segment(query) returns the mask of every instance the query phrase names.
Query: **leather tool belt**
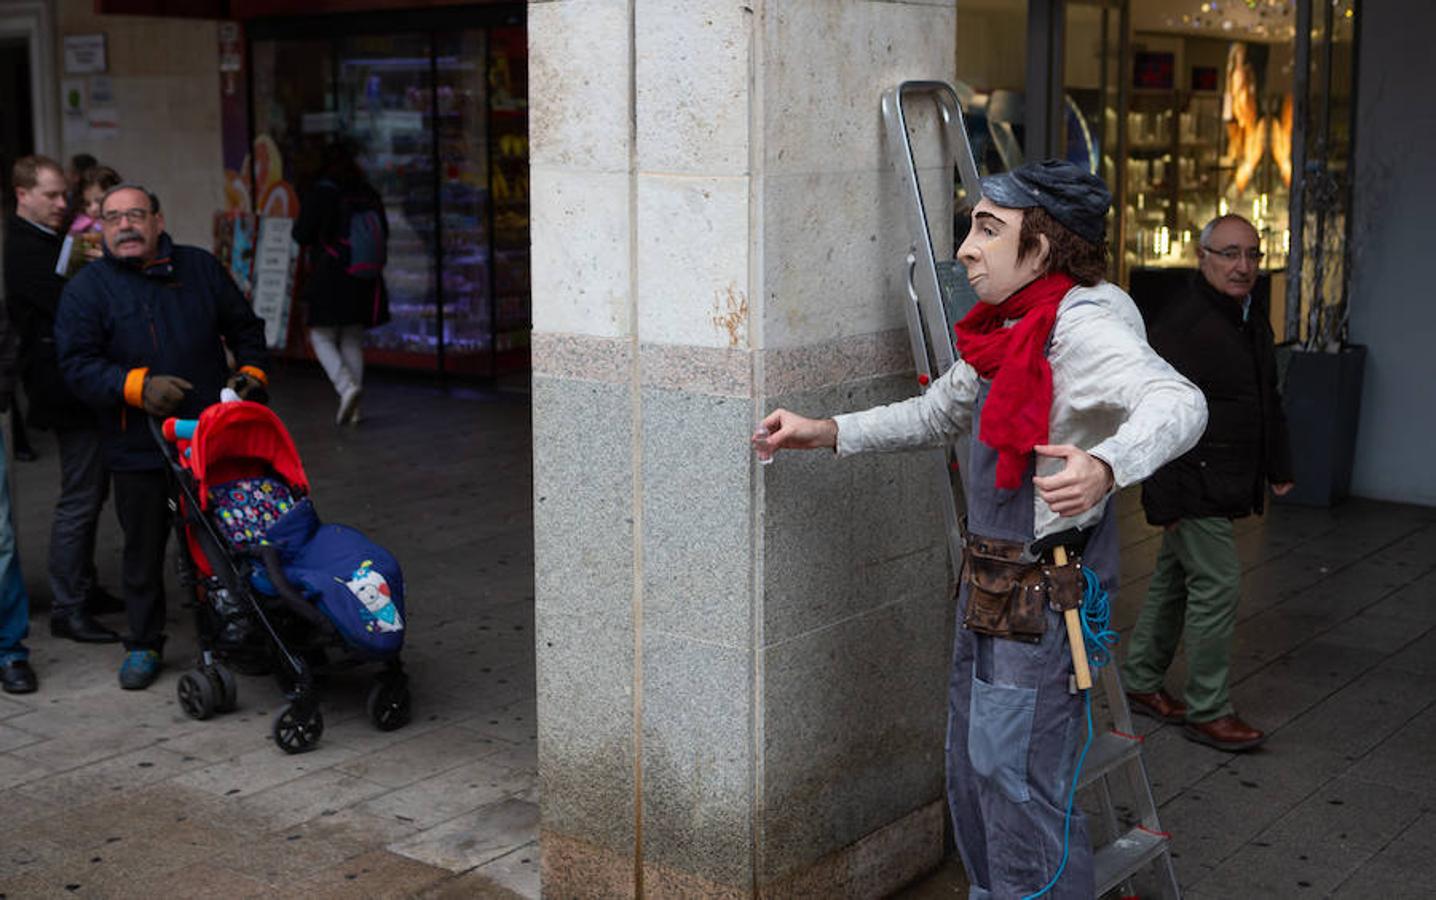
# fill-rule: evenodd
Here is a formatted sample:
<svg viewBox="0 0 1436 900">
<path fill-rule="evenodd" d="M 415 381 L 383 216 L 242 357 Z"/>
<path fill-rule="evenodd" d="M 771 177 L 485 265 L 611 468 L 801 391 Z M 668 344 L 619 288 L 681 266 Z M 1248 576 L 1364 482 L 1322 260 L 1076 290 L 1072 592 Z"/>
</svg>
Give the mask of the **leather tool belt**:
<svg viewBox="0 0 1436 900">
<path fill-rule="evenodd" d="M 1059 612 L 1080 607 L 1085 587 L 1080 558 L 1073 554 L 1065 566 L 1058 566 L 1050 561 L 1022 561 L 1026 551 L 1025 543 L 985 537 L 965 534 L 962 578 L 970 587 L 963 627 L 980 634 L 1032 643 L 1039 642 L 1046 628 L 1045 605 Z"/>
</svg>

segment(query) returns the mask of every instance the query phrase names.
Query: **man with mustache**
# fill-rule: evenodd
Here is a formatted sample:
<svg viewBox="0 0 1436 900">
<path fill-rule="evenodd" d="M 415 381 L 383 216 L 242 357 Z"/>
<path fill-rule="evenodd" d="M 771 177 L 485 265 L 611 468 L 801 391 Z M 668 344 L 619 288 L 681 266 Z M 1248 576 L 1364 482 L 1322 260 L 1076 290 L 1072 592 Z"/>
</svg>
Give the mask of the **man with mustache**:
<svg viewBox="0 0 1436 900">
<path fill-rule="evenodd" d="M 61 370 L 70 389 L 97 411 L 112 477 L 116 509 L 124 535 L 123 584 L 129 627 L 119 679 L 124 689 L 144 689 L 157 678 L 165 639 L 164 552 L 170 529 L 170 491 L 164 460 L 153 439 L 146 417 L 193 417 L 218 400 L 225 384 L 245 390 L 266 383 L 264 328 L 224 267 L 205 249 L 174 244 L 167 233 L 158 197 L 138 184 L 122 184 L 107 190 L 100 205 L 105 257 L 88 265 L 65 287 L 55 328 Z M 226 346 L 237 362 L 237 372 L 228 370 Z"/>
<path fill-rule="evenodd" d="M 54 429 L 60 457 L 60 491 L 55 503 L 47 559 L 52 597 L 50 627 L 51 635 L 81 642 L 116 642 L 120 636 L 93 618 L 92 612 L 118 612 L 124 605 L 98 586 L 94 562 L 94 547 L 99 518 L 109 489 L 109 476 L 104 464 L 101 439 L 94 412 L 67 388 L 60 373 L 53 328 L 66 279 L 56 271 L 64 237 L 57 227 L 66 219 L 65 179 L 58 163 L 45 157 L 31 156 L 18 159 L 13 168 L 17 213 L 7 226 L 5 244 L 5 291 L 9 312 L 19 340 L 20 371 L 29 405 L 29 423 L 39 429 Z"/>
<path fill-rule="evenodd" d="M 1265 306 L 1251 298 L 1262 255 L 1257 231 L 1241 216 L 1227 214 L 1212 221 L 1200 232 L 1198 269 L 1181 292 L 1164 300 L 1152 317 L 1150 337 L 1153 348 L 1204 392 L 1209 410 L 1208 426 L 1196 447 L 1161 469 L 1143 484 L 1142 499 L 1148 522 L 1164 528 L 1160 552 L 1123 670 L 1133 710 L 1183 727 L 1187 738 L 1227 751 L 1243 751 L 1263 743 L 1265 735 L 1236 716 L 1228 691 L 1230 655 L 1239 598 L 1241 569 L 1233 537 L 1232 519 L 1262 512 L 1266 483 L 1278 497 L 1293 488 L 1288 433 L 1277 385 L 1273 333 Z M 1188 671 L 1182 702 L 1166 693 L 1163 682 L 1180 640 L 1184 639 Z"/>
<path fill-rule="evenodd" d="M 1054 547 L 1063 546 L 1111 592 L 1118 577 L 1115 505 L 1108 500 L 1116 489 L 1139 481 L 1195 444 L 1206 420 L 1202 394 L 1147 346 L 1140 314 L 1126 293 L 1106 282 L 1105 219 L 1111 197 L 1101 180 L 1072 163 L 1047 160 L 983 179 L 969 234 L 956 253 L 980 302 L 956 327 L 959 360 L 922 395 L 900 403 L 817 421 L 780 409 L 765 418 L 768 449 L 833 447 L 838 455 L 942 445 L 965 433 L 973 436 L 966 465 L 966 550 L 958 597 L 959 618 L 949 690 L 947 788 L 956 839 L 975 898 L 1024 896 L 1041 891 L 1054 898 L 1090 898 L 1094 893 L 1093 855 L 1080 810 L 1069 810 L 1069 793 L 1082 740 L 1084 701 L 1069 684 L 1074 668 L 1061 612 L 1079 603 L 1086 578 L 1074 565 L 1057 566 Z"/>
</svg>

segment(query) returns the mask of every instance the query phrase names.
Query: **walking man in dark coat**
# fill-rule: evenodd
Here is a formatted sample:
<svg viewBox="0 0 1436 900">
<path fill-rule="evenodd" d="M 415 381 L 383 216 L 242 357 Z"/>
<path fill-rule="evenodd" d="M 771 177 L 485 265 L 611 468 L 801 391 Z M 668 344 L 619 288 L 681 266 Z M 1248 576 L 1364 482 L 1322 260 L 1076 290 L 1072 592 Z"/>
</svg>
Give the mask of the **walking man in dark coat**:
<svg viewBox="0 0 1436 900">
<path fill-rule="evenodd" d="M 101 438 L 94 412 L 74 396 L 60 377 L 53 327 L 66 281 L 56 270 L 64 236 L 55 229 L 65 217 L 64 175 L 58 163 L 35 155 L 17 161 L 14 170 L 17 198 L 16 216 L 7 224 L 5 246 L 5 290 L 9 313 L 19 341 L 20 372 L 29 402 L 29 423 L 39 429 L 54 429 L 60 454 L 61 483 L 52 521 L 48 557 L 49 580 L 52 592 L 51 631 L 54 636 L 85 642 L 116 642 L 119 635 L 92 618 L 91 612 L 118 612 L 113 599 L 97 585 L 94 552 L 99 517 L 110 486 L 102 452 Z"/>
<path fill-rule="evenodd" d="M 164 459 L 151 434 L 147 417 L 195 416 L 220 399 L 221 388 L 266 383 L 264 327 L 217 258 L 200 248 L 175 245 L 165 231 L 158 197 L 141 186 L 123 183 L 106 192 L 101 207 L 105 257 L 86 266 L 64 290 L 55 330 L 61 370 L 70 389 L 97 411 L 113 482 L 116 509 L 124 535 L 123 584 L 129 627 L 119 679 L 124 689 L 144 689 L 157 678 L 165 638 L 164 555 L 170 529 L 170 485 Z M 225 347 L 235 356 L 239 370 L 230 372 Z"/>
<path fill-rule="evenodd" d="M 1157 471 L 1143 484 L 1142 501 L 1149 523 L 1165 528 L 1155 572 L 1130 642 L 1123 673 L 1134 711 L 1182 725 L 1187 738 L 1232 752 L 1258 746 L 1266 736 L 1236 716 L 1228 691 L 1231 647 L 1239 598 L 1241 570 L 1234 541 L 1232 519 L 1263 511 L 1266 484 L 1280 497 L 1293 487 L 1287 429 L 1277 385 L 1273 334 L 1266 309 L 1251 296 L 1262 255 L 1256 230 L 1242 217 L 1230 214 L 1213 220 L 1201 232 L 1198 270 L 1184 290 L 1160 306 L 1149 326 L 1151 347 L 1204 392 L 1209 412 L 1207 427 L 1197 446 Z M 1188 674 L 1182 702 L 1165 692 L 1163 680 L 1181 639 L 1185 640 Z"/>
</svg>

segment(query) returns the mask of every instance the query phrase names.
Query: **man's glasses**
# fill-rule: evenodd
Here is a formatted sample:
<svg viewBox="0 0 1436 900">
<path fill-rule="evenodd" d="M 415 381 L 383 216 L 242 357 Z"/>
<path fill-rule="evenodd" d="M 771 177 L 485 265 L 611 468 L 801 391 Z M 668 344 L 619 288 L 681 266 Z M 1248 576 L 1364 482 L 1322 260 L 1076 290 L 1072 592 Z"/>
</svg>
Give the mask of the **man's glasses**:
<svg viewBox="0 0 1436 900">
<path fill-rule="evenodd" d="M 1258 249 L 1249 249 L 1244 251 L 1240 248 L 1232 247 L 1220 250 L 1209 247 L 1203 246 L 1204 250 L 1220 257 L 1228 263 L 1234 263 L 1241 259 L 1244 255 L 1247 260 L 1253 263 L 1260 263 L 1264 257 L 1264 252 Z"/>
<path fill-rule="evenodd" d="M 123 219 L 132 224 L 143 224 L 151 214 L 149 210 L 142 208 L 132 208 L 124 211 L 114 210 L 104 212 L 101 217 L 102 221 L 108 225 L 116 225 Z"/>
</svg>

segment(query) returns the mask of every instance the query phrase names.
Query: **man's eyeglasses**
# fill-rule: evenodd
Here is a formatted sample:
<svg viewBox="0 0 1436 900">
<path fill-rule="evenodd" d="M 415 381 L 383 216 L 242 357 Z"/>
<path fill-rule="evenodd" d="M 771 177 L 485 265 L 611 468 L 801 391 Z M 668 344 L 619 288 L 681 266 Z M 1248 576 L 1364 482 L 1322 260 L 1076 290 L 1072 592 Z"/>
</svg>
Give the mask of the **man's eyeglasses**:
<svg viewBox="0 0 1436 900">
<path fill-rule="evenodd" d="M 104 212 L 101 216 L 102 221 L 108 225 L 118 224 L 123 218 L 132 224 L 143 224 L 151 214 L 149 210 L 142 208 L 132 208 L 124 211 L 114 210 Z"/>
<path fill-rule="evenodd" d="M 1228 263 L 1234 263 L 1241 259 L 1244 255 L 1247 260 L 1253 263 L 1260 263 L 1264 257 L 1264 252 L 1258 249 L 1249 249 L 1244 251 L 1240 248 L 1232 247 L 1220 250 L 1209 247 L 1203 246 L 1204 250 L 1220 257 Z"/>
</svg>

